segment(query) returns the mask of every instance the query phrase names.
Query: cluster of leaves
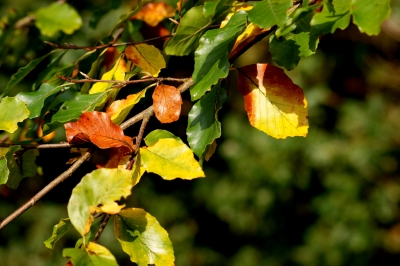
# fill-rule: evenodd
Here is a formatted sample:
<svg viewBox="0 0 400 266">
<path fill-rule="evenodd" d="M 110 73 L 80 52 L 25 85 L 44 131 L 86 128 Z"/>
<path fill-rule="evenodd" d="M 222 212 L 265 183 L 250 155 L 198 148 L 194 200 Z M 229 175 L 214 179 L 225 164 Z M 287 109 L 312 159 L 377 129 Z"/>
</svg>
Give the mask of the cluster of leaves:
<svg viewBox="0 0 400 266">
<path fill-rule="evenodd" d="M 230 64 L 252 44 L 270 34 L 270 50 L 276 64 L 290 71 L 298 64 L 301 56 L 309 56 L 315 53 L 320 36 L 348 26 L 351 16 L 362 32 L 378 34 L 380 23 L 390 14 L 389 1 L 369 1 L 302 1 L 294 3 L 290 0 L 261 1 L 251 5 L 229 0 L 215 1 L 179 1 L 175 12 L 165 3 L 150 3 L 140 2 L 110 30 L 110 43 L 84 48 L 89 51 L 69 66 L 57 70 L 57 64 L 68 50 L 81 48 L 71 44 L 65 46 L 52 44 L 57 49 L 31 62 L 13 75 L 3 92 L 0 104 L 0 130 L 20 133 L 21 145 L 10 145 L 0 160 L 0 183 L 16 189 L 21 179 L 35 174 L 35 159 L 39 152 L 34 149 L 24 149 L 24 144 L 38 141 L 63 126 L 70 146 L 91 143 L 107 156 L 107 161 L 97 164 L 98 169 L 84 176 L 73 192 L 68 204 L 68 219 L 63 219 L 54 227 L 53 234 L 44 244 L 50 249 L 72 226 L 82 235 L 75 248 L 65 248 L 63 254 L 74 265 L 117 265 L 115 258 L 107 249 L 96 243 L 111 214 L 115 216 L 114 221 L 115 236 L 132 261 L 140 265 L 174 265 L 173 249 L 167 233 L 151 215 L 139 208 L 126 208 L 116 202 L 127 197 L 146 171 L 157 174 L 166 180 L 205 177 L 201 164 L 211 157 L 216 147 L 216 139 L 221 136 L 221 126 L 218 120 L 218 112 L 227 98 L 228 84 L 225 80 L 230 73 Z M 308 123 L 307 101 L 301 88 L 293 83 L 281 68 L 269 64 L 259 63 L 237 68 L 238 88 L 243 97 L 250 125 L 277 139 L 307 135 Z M 177 23 L 172 37 L 165 43 L 163 51 L 144 42 L 130 42 L 120 55 L 113 53 L 111 68 L 96 79 L 103 65 L 107 66 L 107 53 L 112 52 L 119 34 L 124 30 L 133 35 L 131 29 L 134 25 L 130 19 L 142 20 L 152 27 L 172 15 Z M 42 35 L 52 36 L 60 31 L 70 35 L 81 26 L 81 19 L 73 7 L 66 3 L 55 3 L 36 12 L 34 20 Z M 161 123 L 172 123 L 180 118 L 182 101 L 181 93 L 190 87 L 191 101 L 196 102 L 189 113 L 187 136 L 189 147 L 179 138 L 164 130 L 156 130 L 143 137 L 147 121 L 153 113 Z M 185 56 L 194 52 L 195 63 L 192 78 L 179 79 L 183 83 L 179 88 L 164 84 L 170 78 L 158 77 L 161 69 L 168 67 L 168 56 Z M 54 53 L 61 53 L 39 76 L 33 92 L 22 92 L 13 97 L 5 96 L 43 60 Z M 155 87 L 152 95 L 153 106 L 129 119 L 130 112 L 151 87 Z M 82 73 L 84 79 L 75 79 L 80 63 L 101 49 L 88 74 Z M 149 85 L 122 99 L 117 100 L 119 91 L 129 85 L 145 82 Z M 141 131 L 133 138 L 124 134 L 123 129 L 143 119 Z M 73 91 L 73 99 L 63 100 L 62 94 Z M 100 229 L 93 225 L 94 219 L 101 217 Z M 140 147 L 143 138 L 145 146 Z M 157 16 L 151 16 L 157 10 Z"/>
</svg>

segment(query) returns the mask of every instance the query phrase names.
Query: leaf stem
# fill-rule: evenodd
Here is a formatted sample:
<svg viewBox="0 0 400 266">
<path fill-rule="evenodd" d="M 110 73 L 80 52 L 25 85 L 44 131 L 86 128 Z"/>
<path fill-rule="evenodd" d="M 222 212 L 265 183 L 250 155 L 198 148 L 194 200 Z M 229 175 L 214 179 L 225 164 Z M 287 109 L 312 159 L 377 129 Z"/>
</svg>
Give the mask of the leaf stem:
<svg viewBox="0 0 400 266">
<path fill-rule="evenodd" d="M 107 224 L 111 216 L 111 214 L 108 214 L 104 215 L 101 221 L 100 227 L 99 228 L 92 242 L 97 243 Z"/>
</svg>

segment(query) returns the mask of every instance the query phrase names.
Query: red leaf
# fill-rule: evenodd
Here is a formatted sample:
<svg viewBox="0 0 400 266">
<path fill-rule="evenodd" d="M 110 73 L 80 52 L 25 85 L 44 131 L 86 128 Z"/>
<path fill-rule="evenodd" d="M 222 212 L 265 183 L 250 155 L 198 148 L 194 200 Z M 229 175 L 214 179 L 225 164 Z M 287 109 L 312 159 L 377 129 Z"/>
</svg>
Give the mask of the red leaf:
<svg viewBox="0 0 400 266">
<path fill-rule="evenodd" d="M 170 123 L 178 120 L 181 112 L 182 99 L 179 90 L 172 86 L 165 85 L 161 84 L 162 85 L 157 86 L 152 96 L 155 115 L 161 123 Z"/>
<path fill-rule="evenodd" d="M 68 142 L 72 144 L 84 143 L 85 142 L 90 142 L 102 149 L 115 148 L 123 147 L 123 153 L 131 153 L 133 150 L 133 143 L 132 138 L 125 136 L 121 128 L 113 123 L 108 115 L 102 112 L 85 112 L 80 117 L 78 121 L 65 124 L 66 134 Z"/>
</svg>

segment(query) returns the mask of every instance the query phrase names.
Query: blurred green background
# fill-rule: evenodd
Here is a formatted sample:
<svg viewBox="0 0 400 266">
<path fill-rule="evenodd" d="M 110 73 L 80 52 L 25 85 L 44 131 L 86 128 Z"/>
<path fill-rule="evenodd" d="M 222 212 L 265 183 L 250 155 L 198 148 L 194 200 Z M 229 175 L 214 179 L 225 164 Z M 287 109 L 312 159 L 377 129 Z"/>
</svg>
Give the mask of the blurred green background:
<svg viewBox="0 0 400 266">
<path fill-rule="evenodd" d="M 400 261 L 400 104 L 400 0 L 392 0 L 392 15 L 383 25 L 381 35 L 372 37 L 360 33 L 354 24 L 345 30 L 321 38 L 318 52 L 311 57 L 303 58 L 296 69 L 286 73 L 304 90 L 309 106 L 310 126 L 307 138 L 290 138 L 286 140 L 275 140 L 249 125 L 243 106 L 243 99 L 235 87 L 236 78 L 232 76 L 228 102 L 224 104 L 219 116 L 222 123 L 222 136 L 218 141 L 217 153 L 204 166 L 207 178 L 190 181 L 165 181 L 154 175 L 145 175 L 127 200 L 127 206 L 143 208 L 158 219 L 161 225 L 168 231 L 174 246 L 177 266 L 229 265 L 233 266 L 328 265 L 398 265 Z M 3 17 L 0 30 L 0 91 L 4 88 L 12 74 L 32 60 L 52 50 L 42 42 L 48 40 L 59 43 L 66 41 L 79 45 L 92 44 L 106 36 L 111 28 L 130 7 L 128 2 L 104 15 L 96 29 L 89 28 L 88 23 L 95 10 L 109 2 L 100 0 L 69 1 L 83 17 L 83 27 L 71 36 L 59 35 L 46 40 L 33 25 L 15 29 L 11 25 L 35 10 L 52 2 L 47 0 L 28 1 L 18 0 L 2 0 L 0 4 L 0 17 Z M 62 247 L 73 247 L 79 236 L 73 230 L 57 243 L 54 251 L 49 250 L 42 244 L 51 234 L 53 225 L 67 216 L 66 206 L 72 189 L 84 174 L 94 168 L 88 162 L 70 178 L 0 232 L 0 266 L 65 265 L 66 261 L 61 255 Z M 68 150 L 42 150 L 37 162 L 43 174 L 33 178 L 24 179 L 16 191 L 0 185 L 0 221 L 7 216 L 68 167 L 64 164 L 71 156 Z M 248 51 L 235 62 L 235 67 L 260 62 L 271 62 L 267 37 Z M 99 242 L 111 250 L 121 265 L 133 265 L 113 236 L 112 222 L 110 222 Z M 162 127 L 186 139 L 187 114 L 191 104 L 186 92 L 183 115 L 179 122 L 164 126 L 153 119 L 146 131 Z M 162 74 L 184 77 L 190 75 L 193 57 L 170 58 L 170 70 Z M 12 91 L 11 96 L 23 90 L 29 91 L 41 69 L 51 61 L 45 61 Z M 71 64 L 83 51 L 70 51 L 63 57 L 60 66 Z M 91 62 L 90 58 L 81 64 L 80 68 L 87 74 Z M 150 101 L 146 101 L 132 112 L 141 111 Z M 63 135 L 60 131 L 54 141 L 62 140 Z M 128 131 L 133 135 L 137 131 L 136 127 Z"/>
</svg>

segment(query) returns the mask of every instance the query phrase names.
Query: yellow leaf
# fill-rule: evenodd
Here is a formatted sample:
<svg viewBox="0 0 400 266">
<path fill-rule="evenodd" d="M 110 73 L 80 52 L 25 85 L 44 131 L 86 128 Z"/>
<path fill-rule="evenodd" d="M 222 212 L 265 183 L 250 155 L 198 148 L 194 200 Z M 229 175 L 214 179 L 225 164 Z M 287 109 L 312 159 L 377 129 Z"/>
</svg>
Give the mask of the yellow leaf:
<svg viewBox="0 0 400 266">
<path fill-rule="evenodd" d="M 140 148 L 140 154 L 142 162 L 147 172 L 152 172 L 160 175 L 163 179 L 170 180 L 177 178 L 180 178 L 189 180 L 200 177 L 205 177 L 204 173 L 199 164 L 195 159 L 192 151 L 184 143 L 172 138 L 166 138 L 158 140 L 154 145 L 147 148 Z"/>
<path fill-rule="evenodd" d="M 126 71 L 126 65 L 125 61 L 122 55 L 116 62 L 113 68 L 109 71 L 103 74 L 101 80 L 124 80 L 125 75 Z M 98 83 L 95 83 L 91 89 L 90 88 L 89 94 L 100 93 L 98 92 L 103 92 L 112 87 L 113 83 L 100 82 L 96 82 Z"/>
<path fill-rule="evenodd" d="M 163 56 L 157 48 L 152 45 L 148 45 L 143 43 L 143 44 L 132 45 L 127 47 L 125 53 L 128 59 L 129 60 L 141 68 L 143 72 L 149 73 L 156 78 L 161 69 L 167 67 Z"/>
<path fill-rule="evenodd" d="M 140 180 L 142 175 L 144 174 L 145 170 L 145 169 L 141 161 L 141 158 L 140 153 L 139 153 L 136 158 L 136 161 L 132 169 L 132 183 L 134 187 Z"/>
<path fill-rule="evenodd" d="M 238 84 L 238 88 L 244 97 L 245 103 L 245 107 L 251 125 L 277 139 L 296 136 L 306 136 L 308 131 L 308 112 L 307 103 L 302 89 L 293 83 L 289 77 L 287 77 L 283 70 L 277 67 L 266 64 L 253 64 L 238 69 L 239 79 Z"/>
<path fill-rule="evenodd" d="M 159 2 L 161 3 L 146 3 L 138 13 L 131 17 L 131 19 L 135 19 L 144 21 L 147 24 L 152 27 L 156 27 L 160 22 L 166 18 L 175 16 L 175 11 L 173 7 L 169 6 L 168 4 L 164 2 Z"/>
</svg>

